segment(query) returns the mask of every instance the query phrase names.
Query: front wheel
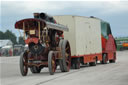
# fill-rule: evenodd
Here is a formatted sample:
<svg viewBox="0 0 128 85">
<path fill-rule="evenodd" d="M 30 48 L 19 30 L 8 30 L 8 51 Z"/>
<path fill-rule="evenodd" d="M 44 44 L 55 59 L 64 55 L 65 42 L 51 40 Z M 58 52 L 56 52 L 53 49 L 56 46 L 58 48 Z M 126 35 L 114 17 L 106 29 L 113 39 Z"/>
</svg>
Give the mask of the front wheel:
<svg viewBox="0 0 128 85">
<path fill-rule="evenodd" d="M 48 55 L 48 66 L 50 75 L 53 75 L 56 69 L 56 61 L 55 56 L 53 51 L 50 51 Z"/>
<path fill-rule="evenodd" d="M 28 61 L 27 57 L 27 53 L 22 53 L 20 57 L 20 71 L 22 76 L 26 76 L 28 72 L 28 64 L 27 66 Z"/>
</svg>

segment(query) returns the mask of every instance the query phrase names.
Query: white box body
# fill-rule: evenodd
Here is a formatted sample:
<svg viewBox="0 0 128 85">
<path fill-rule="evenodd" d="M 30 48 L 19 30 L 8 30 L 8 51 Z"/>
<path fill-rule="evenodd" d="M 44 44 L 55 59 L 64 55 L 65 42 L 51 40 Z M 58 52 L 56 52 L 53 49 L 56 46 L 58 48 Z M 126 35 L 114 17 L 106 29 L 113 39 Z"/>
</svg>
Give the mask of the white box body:
<svg viewBox="0 0 128 85">
<path fill-rule="evenodd" d="M 55 19 L 57 23 L 62 24 L 68 27 L 69 28 L 69 32 L 64 32 L 64 39 L 69 41 L 70 43 L 71 48 L 71 52 L 72 56 L 80 56 L 85 55 L 98 53 L 102 53 L 102 49 L 101 36 L 101 23 L 100 19 L 85 17 L 77 16 L 65 15 L 63 16 L 54 16 Z"/>
</svg>

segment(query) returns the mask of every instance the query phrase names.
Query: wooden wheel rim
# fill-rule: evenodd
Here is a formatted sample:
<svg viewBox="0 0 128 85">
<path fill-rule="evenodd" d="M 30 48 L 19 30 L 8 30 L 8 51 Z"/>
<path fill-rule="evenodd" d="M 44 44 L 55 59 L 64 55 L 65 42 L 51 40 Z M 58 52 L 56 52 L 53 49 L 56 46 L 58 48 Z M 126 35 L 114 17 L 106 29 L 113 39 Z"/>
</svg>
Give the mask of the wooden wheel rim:
<svg viewBox="0 0 128 85">
<path fill-rule="evenodd" d="M 71 64 L 70 60 L 71 62 L 71 53 L 69 43 L 68 41 L 65 48 L 65 52 L 66 64 L 68 68 L 69 70 L 71 65 Z"/>
<path fill-rule="evenodd" d="M 52 55 L 52 62 L 51 60 L 52 67 L 52 71 L 55 72 L 56 68 L 56 66 L 55 57 L 53 53 Z"/>
<path fill-rule="evenodd" d="M 24 55 L 23 57 L 23 69 L 25 73 L 26 73 L 28 69 L 27 63 L 27 59 Z"/>
</svg>

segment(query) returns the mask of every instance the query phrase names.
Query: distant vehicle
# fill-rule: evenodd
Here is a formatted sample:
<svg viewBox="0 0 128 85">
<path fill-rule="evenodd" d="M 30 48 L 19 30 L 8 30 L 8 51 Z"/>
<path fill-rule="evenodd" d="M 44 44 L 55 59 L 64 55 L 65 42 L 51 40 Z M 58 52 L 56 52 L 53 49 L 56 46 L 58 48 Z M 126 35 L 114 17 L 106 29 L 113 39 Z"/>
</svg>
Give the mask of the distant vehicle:
<svg viewBox="0 0 128 85">
<path fill-rule="evenodd" d="M 123 47 L 128 47 L 128 41 L 127 41 L 123 43 Z"/>
<path fill-rule="evenodd" d="M 0 52 L 1 56 L 13 56 L 13 47 L 10 45 L 6 45 L 8 46 L 4 46 L 2 47 Z"/>
<path fill-rule="evenodd" d="M 113 36 L 111 30 L 110 25 L 109 23 L 97 18 L 93 17 L 74 16 L 71 15 L 62 15 L 58 16 L 54 16 L 55 19 L 57 23 L 62 24 L 68 27 L 69 28 L 69 32 L 64 32 L 64 35 L 65 39 L 69 40 L 71 47 L 71 60 L 72 60 L 71 64 L 72 68 L 77 69 L 81 68 L 80 67 L 80 63 L 84 65 L 89 63 L 90 66 L 96 66 L 97 61 L 99 61 L 104 64 L 107 64 L 107 60 L 108 61 L 111 63 L 115 63 L 116 59 L 116 45 L 115 40 Z"/>
<path fill-rule="evenodd" d="M 24 52 L 24 45 L 14 45 L 13 50 L 13 54 L 14 56 L 18 56 L 21 55 L 22 52 Z"/>
<path fill-rule="evenodd" d="M 120 41 L 121 44 L 120 51 L 127 50 L 128 48 L 128 41 Z"/>
</svg>

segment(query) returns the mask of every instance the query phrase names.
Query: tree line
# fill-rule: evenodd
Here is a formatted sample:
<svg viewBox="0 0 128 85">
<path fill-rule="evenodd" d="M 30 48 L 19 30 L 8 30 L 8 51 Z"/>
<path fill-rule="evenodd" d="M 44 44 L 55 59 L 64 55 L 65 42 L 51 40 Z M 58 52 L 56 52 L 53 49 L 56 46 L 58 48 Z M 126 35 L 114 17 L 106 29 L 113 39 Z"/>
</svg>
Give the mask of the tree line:
<svg viewBox="0 0 128 85">
<path fill-rule="evenodd" d="M 21 44 L 25 45 L 23 38 L 23 37 L 15 37 L 17 36 L 13 33 L 11 33 L 13 32 L 9 30 L 5 30 L 7 31 L 5 32 L 0 31 L 0 40 L 4 40 L 7 39 L 12 41 L 14 45 L 17 44 Z M 16 39 L 18 38 L 18 40 Z"/>
</svg>

